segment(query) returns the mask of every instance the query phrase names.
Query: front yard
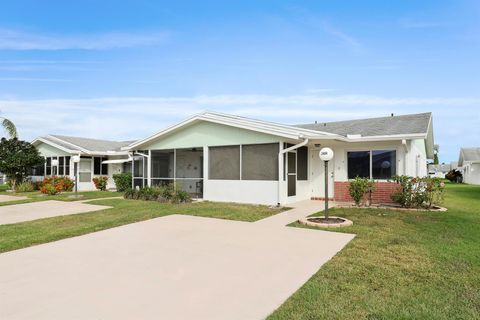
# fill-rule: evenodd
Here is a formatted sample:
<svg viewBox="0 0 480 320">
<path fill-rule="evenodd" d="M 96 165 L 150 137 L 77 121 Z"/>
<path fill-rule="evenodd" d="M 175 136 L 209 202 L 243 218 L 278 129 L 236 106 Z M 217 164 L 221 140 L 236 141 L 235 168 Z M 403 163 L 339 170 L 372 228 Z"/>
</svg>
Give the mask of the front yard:
<svg viewBox="0 0 480 320">
<path fill-rule="evenodd" d="M 354 233 L 358 236 L 329 262 L 275 312 L 268 319 L 454 319 L 480 319 L 480 186 L 474 186 L 449 184 L 445 204 L 449 208 L 449 212 L 403 212 L 375 209 L 336 209 L 331 213 L 354 221 L 354 226 L 335 231 Z"/>
</svg>

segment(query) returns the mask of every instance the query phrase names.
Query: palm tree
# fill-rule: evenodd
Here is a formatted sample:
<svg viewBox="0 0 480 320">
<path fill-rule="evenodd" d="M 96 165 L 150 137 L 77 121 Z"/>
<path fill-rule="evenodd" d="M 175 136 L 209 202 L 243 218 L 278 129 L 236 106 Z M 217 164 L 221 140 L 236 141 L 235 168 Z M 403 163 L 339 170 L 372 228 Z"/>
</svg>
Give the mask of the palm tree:
<svg viewBox="0 0 480 320">
<path fill-rule="evenodd" d="M 4 117 L 0 117 L 1 123 L 1 125 L 7 133 L 10 138 L 16 138 L 17 136 L 17 132 L 16 127 L 13 122 L 8 119 Z"/>
</svg>

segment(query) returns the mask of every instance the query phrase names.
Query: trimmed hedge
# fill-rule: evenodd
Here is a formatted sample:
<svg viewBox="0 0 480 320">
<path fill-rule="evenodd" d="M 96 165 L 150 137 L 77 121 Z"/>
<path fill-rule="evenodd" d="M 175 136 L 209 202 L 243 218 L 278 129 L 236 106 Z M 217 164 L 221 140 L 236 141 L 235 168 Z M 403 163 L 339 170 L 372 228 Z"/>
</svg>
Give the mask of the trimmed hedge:
<svg viewBox="0 0 480 320">
<path fill-rule="evenodd" d="M 132 174 L 130 173 L 120 173 L 116 174 L 113 174 L 113 179 L 115 183 L 117 191 L 121 192 L 125 192 L 126 190 L 131 189 L 132 183 Z"/>
</svg>

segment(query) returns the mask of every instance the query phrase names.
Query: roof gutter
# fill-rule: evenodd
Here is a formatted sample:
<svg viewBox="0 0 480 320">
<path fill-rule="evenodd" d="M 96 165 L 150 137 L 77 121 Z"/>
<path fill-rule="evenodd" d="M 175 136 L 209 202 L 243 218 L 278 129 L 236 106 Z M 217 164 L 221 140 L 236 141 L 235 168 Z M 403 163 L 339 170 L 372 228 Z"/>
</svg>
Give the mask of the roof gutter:
<svg viewBox="0 0 480 320">
<path fill-rule="evenodd" d="M 305 140 L 300 143 L 285 149 L 282 149 L 282 145 L 278 157 L 278 178 L 277 199 L 277 205 L 280 205 L 281 193 L 282 189 L 282 185 L 281 181 L 283 181 L 283 173 L 284 169 L 282 165 L 283 163 L 283 155 L 288 152 L 295 150 L 308 144 L 309 140 L 308 138 L 303 138 L 303 135 L 298 137 L 303 139 Z"/>
</svg>

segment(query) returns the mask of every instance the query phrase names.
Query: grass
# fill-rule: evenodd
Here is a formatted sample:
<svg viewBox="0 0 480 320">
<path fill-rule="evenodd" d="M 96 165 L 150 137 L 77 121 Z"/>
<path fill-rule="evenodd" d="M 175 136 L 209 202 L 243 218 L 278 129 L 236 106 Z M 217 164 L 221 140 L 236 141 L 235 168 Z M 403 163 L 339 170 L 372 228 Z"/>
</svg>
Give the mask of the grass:
<svg viewBox="0 0 480 320">
<path fill-rule="evenodd" d="M 480 319 L 480 186 L 460 185 L 448 184 L 445 204 L 449 212 L 405 212 L 376 209 L 334 209 L 332 214 L 353 220 L 355 225 L 337 231 L 353 233 L 357 235 L 353 241 L 315 274 L 308 282 L 271 315 L 269 319 L 450 319 Z"/>
<path fill-rule="evenodd" d="M 283 210 L 264 206 L 259 206 L 225 203 L 204 202 L 178 205 L 147 201 L 116 199 L 95 200 L 94 204 L 111 206 L 114 208 L 94 212 L 55 217 L 21 223 L 5 225 L 0 225 L 0 252 L 4 252 L 62 239 L 81 235 L 127 224 L 173 214 L 182 214 L 245 221 L 255 221 L 275 214 Z M 94 193 L 89 195 L 93 197 Z"/>
<path fill-rule="evenodd" d="M 115 197 L 123 196 L 123 193 L 119 192 L 92 191 L 79 192 L 80 197 L 75 198 L 75 192 L 63 192 L 59 194 L 55 195 L 45 195 L 37 191 L 32 192 L 15 193 L 11 192 L 0 192 L 0 194 L 20 197 L 23 196 L 29 199 L 25 199 L 5 202 L 0 202 L 0 206 L 4 206 L 16 204 L 28 203 L 33 202 L 50 200 L 69 201 L 74 201 L 96 199 Z"/>
</svg>

